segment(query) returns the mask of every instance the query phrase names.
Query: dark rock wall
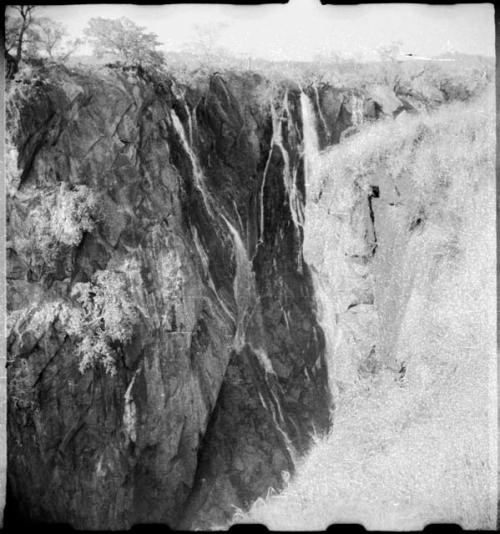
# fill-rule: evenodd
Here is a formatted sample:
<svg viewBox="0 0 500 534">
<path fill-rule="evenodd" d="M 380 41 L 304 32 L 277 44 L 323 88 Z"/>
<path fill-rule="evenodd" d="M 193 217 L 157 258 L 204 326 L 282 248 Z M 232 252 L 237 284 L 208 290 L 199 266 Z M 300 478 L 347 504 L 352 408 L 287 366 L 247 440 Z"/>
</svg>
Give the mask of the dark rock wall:
<svg viewBox="0 0 500 534">
<path fill-rule="evenodd" d="M 169 78 L 152 79 L 131 69 L 106 68 L 94 73 L 58 69 L 39 74 L 38 80 L 19 82 L 9 101 L 9 127 L 18 156 L 18 176 L 9 186 L 8 211 L 8 358 L 8 513 L 27 519 L 66 522 L 80 528 L 129 528 L 133 523 L 160 522 L 192 528 L 226 521 L 232 513 L 231 505 L 245 507 L 271 487 L 280 488 L 283 471 L 292 471 L 294 457 L 306 451 L 313 433 L 329 429 L 330 394 L 328 390 L 323 335 L 315 317 L 315 303 L 309 269 L 302 259 L 304 186 L 300 94 L 297 88 L 280 88 L 281 109 L 275 114 L 259 100 L 260 76 L 213 75 L 203 86 L 182 87 Z M 126 289 L 140 313 L 130 341 L 113 344 L 117 372 L 112 376 L 99 365 L 80 373 L 79 340 L 66 331 L 64 315 L 75 284 L 89 282 L 99 270 L 113 271 L 126 279 Z M 84 185 L 99 199 L 100 213 L 95 225 L 75 242 L 62 247 L 51 266 L 34 264 L 22 243 L 27 239 L 27 218 L 42 197 L 58 190 L 63 182 L 70 189 Z M 343 94 L 327 89 L 318 98 L 329 130 L 323 137 L 323 145 L 337 141 L 340 130 L 349 126 L 349 111 Z M 248 307 L 243 309 L 234 294 L 246 260 L 252 268 L 252 282 L 248 287 Z M 244 248 L 244 260 L 228 225 L 236 229 Z"/>
</svg>

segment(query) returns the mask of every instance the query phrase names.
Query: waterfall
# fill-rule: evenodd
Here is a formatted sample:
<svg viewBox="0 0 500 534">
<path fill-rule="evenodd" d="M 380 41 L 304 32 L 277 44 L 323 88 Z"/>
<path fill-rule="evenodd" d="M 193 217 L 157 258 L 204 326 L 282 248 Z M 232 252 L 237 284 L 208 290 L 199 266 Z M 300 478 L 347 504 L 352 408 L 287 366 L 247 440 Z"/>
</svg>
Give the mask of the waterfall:
<svg viewBox="0 0 500 534">
<path fill-rule="evenodd" d="M 190 146 L 194 145 L 193 144 L 193 120 L 192 113 L 190 109 L 185 100 L 184 101 L 184 107 L 186 111 L 186 113 L 188 117 L 188 121 L 189 139 Z"/>
<path fill-rule="evenodd" d="M 202 265 L 203 273 L 206 278 L 208 286 L 213 293 L 221 309 L 226 314 L 224 318 L 228 318 L 233 321 L 235 321 L 234 315 L 228 308 L 220 296 L 216 288 L 209 270 L 209 259 L 199 237 L 198 232 L 195 226 L 192 226 L 193 242 L 194 244 Z"/>
<path fill-rule="evenodd" d="M 196 188 L 200 191 L 205 206 L 209 215 L 215 220 L 215 215 L 211 205 L 211 199 L 205 185 L 205 177 L 197 157 L 192 148 L 193 126 L 193 122 L 192 115 L 189 108 L 182 95 L 175 95 L 182 100 L 184 104 L 188 118 L 189 142 L 183 125 L 175 111 L 171 108 L 171 116 L 173 125 L 180 138 L 185 151 L 191 161 Z M 207 278 L 208 286 L 213 293 L 221 309 L 230 320 L 235 320 L 234 315 L 228 308 L 219 294 L 215 286 L 208 267 L 209 261 L 198 234 L 196 228 L 192 227 L 194 245 L 201 260 L 204 274 Z M 239 241 L 235 241 L 235 247 L 237 251 L 237 264 L 242 251 L 244 248 L 238 233 L 231 225 L 230 227 L 231 232 L 236 232 Z M 227 220 L 224 216 L 224 220 L 229 224 Z"/>
<path fill-rule="evenodd" d="M 259 304 L 252 265 L 246 249 L 239 232 L 225 216 L 221 214 L 231 234 L 233 241 L 236 266 L 236 272 L 233 284 L 234 297 L 237 306 L 236 331 L 233 343 L 234 350 L 238 351 L 248 344 L 268 374 L 274 374 L 272 364 L 265 350 L 260 346 L 261 334 L 254 340 L 247 340 L 247 329 L 252 322 L 256 323 L 255 314 Z M 205 178 L 197 157 L 192 148 L 192 114 L 187 110 L 190 141 L 188 141 L 185 129 L 173 108 L 171 114 L 173 125 L 192 164 L 195 184 L 201 194 L 206 208 L 210 216 L 216 218 L 212 208 L 211 199 L 205 185 Z M 208 277 L 209 286 L 213 291 L 222 309 L 229 317 L 233 317 L 218 294 L 208 271 L 208 261 L 195 228 L 193 229 L 195 244 L 200 256 L 205 273 Z M 289 160 L 288 155 L 283 147 L 285 162 L 285 174 L 289 174 Z M 243 230 L 243 223 L 235 205 L 235 210 L 240 224 Z"/>
<path fill-rule="evenodd" d="M 297 187 L 297 167 L 291 168 L 290 163 L 290 158 L 283 145 L 281 127 L 279 130 L 278 144 L 284 156 L 286 163 L 284 171 L 284 184 L 288 194 L 290 208 L 293 221 L 296 229 L 303 227 L 304 217 L 304 202 L 299 193 Z M 287 114 L 289 120 L 288 123 L 290 129 L 292 121 L 292 115 L 289 108 L 288 101 L 288 89 L 284 96 L 283 107 Z M 298 266 L 301 267 L 301 258 L 299 257 L 298 262 Z"/>
<path fill-rule="evenodd" d="M 351 97 L 351 103 L 352 123 L 355 128 L 359 127 L 363 122 L 363 100 L 360 96 L 353 94 Z"/>
<path fill-rule="evenodd" d="M 260 218 L 259 233 L 258 246 L 263 242 L 264 230 L 264 191 L 266 180 L 267 175 L 271 159 L 274 146 L 273 144 L 273 140 L 271 140 L 271 145 L 269 150 L 269 154 L 267 159 L 265 168 L 264 169 L 262 181 L 260 189 Z"/>
<path fill-rule="evenodd" d="M 351 126 L 342 131 L 340 135 L 340 142 L 354 134 L 359 132 L 360 128 L 364 122 L 364 101 L 362 97 L 353 93 L 350 96 L 349 103 L 351 115 Z"/>
<path fill-rule="evenodd" d="M 306 188 L 312 184 L 312 180 L 315 175 L 315 171 L 319 163 L 319 141 L 316 124 L 316 120 L 312 103 L 307 95 L 303 92 L 301 92 L 300 100 L 301 104 L 303 128 L 303 148 L 304 158 L 305 178 Z"/>
<path fill-rule="evenodd" d="M 334 149 L 320 153 L 318 149 L 315 115 L 312 104 L 303 92 L 301 96 L 303 122 L 304 152 L 307 197 L 303 247 L 304 259 L 311 269 L 317 305 L 317 318 L 325 336 L 325 349 L 330 389 L 334 400 L 338 395 L 340 386 L 345 389 L 356 385 L 359 381 L 359 368 L 375 353 L 378 318 L 374 305 L 374 294 L 371 261 L 373 246 L 369 238 L 373 223 L 370 217 L 370 198 L 367 192 L 351 175 L 338 173 L 335 166 L 338 150 Z M 353 123 L 359 126 L 362 121 L 363 100 L 358 96 L 352 96 Z"/>
<path fill-rule="evenodd" d="M 283 143 L 282 128 L 282 115 L 278 115 L 271 98 L 270 105 L 273 131 L 270 146 L 269 154 L 264 171 L 260 192 L 260 234 L 258 244 L 262 244 L 264 231 L 264 190 L 266 178 L 274 147 L 277 147 L 281 152 L 283 160 L 283 180 L 284 188 L 287 194 L 289 207 L 294 229 L 299 239 L 300 237 L 299 228 L 303 227 L 304 217 L 304 202 L 297 188 L 297 168 L 292 166 L 290 160 L 290 155 Z M 285 92 L 283 103 L 283 108 L 287 113 L 289 120 L 293 119 L 288 108 L 288 92 Z M 299 249 L 297 256 L 297 268 L 300 273 L 302 269 L 302 256 Z"/>
<path fill-rule="evenodd" d="M 290 156 L 283 142 L 282 127 L 283 116 L 278 113 L 271 97 L 270 105 L 272 124 L 272 135 L 269 153 L 264 170 L 260 191 L 260 232 L 258 245 L 262 244 L 264 232 L 264 189 L 273 151 L 275 147 L 280 150 L 283 160 L 283 182 L 284 188 L 287 194 L 290 212 L 296 234 L 300 239 L 299 228 L 303 228 L 304 220 L 304 200 L 297 187 L 297 177 L 298 169 L 292 165 Z M 288 105 L 288 91 L 286 91 L 283 98 L 283 111 L 286 111 L 289 121 L 293 120 Z M 297 268 L 300 273 L 302 269 L 302 256 L 299 250 L 297 257 Z"/>
<path fill-rule="evenodd" d="M 334 326 L 334 318 L 336 314 L 335 306 L 326 289 L 316 265 L 318 258 L 318 240 L 313 228 L 311 233 L 310 221 L 306 215 L 304 230 L 304 259 L 311 269 L 312 276 L 317 305 L 317 319 L 324 333 L 325 339 L 325 359 L 327 363 L 330 390 L 334 393 L 336 388 L 332 373 L 334 349 L 337 335 Z M 316 208 L 312 199 L 316 196 L 319 189 L 320 169 L 321 162 L 316 118 L 312 103 L 306 93 L 302 92 L 300 99 L 301 105 L 303 129 L 303 149 L 307 205 L 305 210 L 309 213 Z"/>
<path fill-rule="evenodd" d="M 314 83 L 314 87 L 318 112 L 319 117 L 325 133 L 326 139 L 328 139 L 329 135 L 329 130 L 324 116 L 321 108 L 321 104 L 319 94 L 318 86 Z M 316 135 L 316 130 L 315 133 Z"/>
<path fill-rule="evenodd" d="M 272 119 L 273 123 L 273 142 L 280 150 L 284 161 L 283 178 L 284 187 L 287 193 L 292 219 L 296 229 L 303 224 L 303 216 L 301 204 L 297 196 L 296 179 L 296 172 L 292 172 L 290 161 L 290 157 L 283 143 L 282 132 L 282 119 L 278 116 L 274 108 L 271 104 Z M 286 93 L 284 97 L 284 109 L 286 109 L 287 105 L 288 94 Z"/>
<path fill-rule="evenodd" d="M 239 233 L 224 215 L 221 215 L 228 227 L 233 239 L 236 267 L 236 272 L 233 284 L 234 295 L 237 307 L 237 326 L 233 346 L 236 351 L 241 350 L 247 343 L 257 357 L 267 374 L 275 374 L 270 360 L 266 352 L 261 345 L 261 341 L 263 334 L 260 330 L 260 324 L 258 320 L 259 306 L 259 299 L 257 295 L 254 272 L 245 247 Z M 247 329 L 251 323 L 257 326 L 257 335 L 251 336 L 251 339 L 247 339 Z"/>
<path fill-rule="evenodd" d="M 171 113 L 172 123 L 181 140 L 183 147 L 191 162 L 193 170 L 193 174 L 196 188 L 200 191 L 205 206 L 209 214 L 213 219 L 215 216 L 210 201 L 209 194 L 206 190 L 205 177 L 197 158 L 188 139 L 183 125 L 179 118 L 172 108 Z"/>
<path fill-rule="evenodd" d="M 296 463 L 297 453 L 285 429 L 286 424 L 280 401 L 275 391 L 276 385 L 280 387 L 271 361 L 261 344 L 263 336 L 258 315 L 260 311 L 253 270 L 244 245 L 239 233 L 226 217 L 221 215 L 227 225 L 233 239 L 236 267 L 236 273 L 233 284 L 234 295 L 237 306 L 237 327 L 232 348 L 239 352 L 247 344 L 265 371 L 265 381 L 268 387 L 269 400 L 267 404 L 259 391 L 259 397 L 263 407 L 268 410 L 288 452 L 292 461 Z M 247 334 L 247 330 L 251 323 L 257 326 L 256 330 Z"/>
<path fill-rule="evenodd" d="M 236 265 L 236 272 L 233 284 L 234 297 L 237 305 L 237 328 L 234 341 L 234 347 L 237 351 L 242 349 L 245 344 L 245 336 L 246 328 L 249 322 L 257 304 L 254 275 L 251 263 L 248 258 L 247 252 L 239 233 L 223 214 L 222 217 L 228 227 L 233 239 Z"/>
<path fill-rule="evenodd" d="M 188 138 L 190 146 L 194 145 L 193 144 L 193 118 L 191 110 L 189 107 L 185 97 L 186 92 L 186 88 L 183 89 L 174 82 L 171 87 L 174 95 L 182 104 L 188 118 Z"/>
</svg>

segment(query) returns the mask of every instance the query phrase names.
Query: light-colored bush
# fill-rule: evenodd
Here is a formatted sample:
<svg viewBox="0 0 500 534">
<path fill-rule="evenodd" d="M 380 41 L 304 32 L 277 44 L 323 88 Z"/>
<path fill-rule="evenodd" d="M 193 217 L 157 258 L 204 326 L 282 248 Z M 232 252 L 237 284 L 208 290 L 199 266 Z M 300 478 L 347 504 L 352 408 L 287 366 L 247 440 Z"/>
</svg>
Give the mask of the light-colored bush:
<svg viewBox="0 0 500 534">
<path fill-rule="evenodd" d="M 122 273 L 104 270 L 96 272 L 91 282 L 77 284 L 73 287 L 71 295 L 78 305 L 74 306 L 66 306 L 62 315 L 62 321 L 69 334 L 79 340 L 78 349 L 81 357 L 79 368 L 82 373 L 101 363 L 109 374 L 114 375 L 116 371 L 116 357 L 120 347 L 131 341 L 138 318 L 138 313 L 127 290 L 127 277 Z"/>
<path fill-rule="evenodd" d="M 32 271 L 42 274 L 50 273 L 55 269 L 56 263 L 62 256 L 67 255 L 70 248 L 78 246 L 82 241 L 84 233 L 91 233 L 94 229 L 99 216 L 99 205 L 97 196 L 86 185 L 80 185 L 70 188 L 67 184 L 63 183 L 53 188 L 40 191 L 38 197 L 30 200 L 35 204 L 19 229 L 19 233 L 14 238 L 14 247 L 17 253 L 26 259 L 29 263 Z"/>
</svg>

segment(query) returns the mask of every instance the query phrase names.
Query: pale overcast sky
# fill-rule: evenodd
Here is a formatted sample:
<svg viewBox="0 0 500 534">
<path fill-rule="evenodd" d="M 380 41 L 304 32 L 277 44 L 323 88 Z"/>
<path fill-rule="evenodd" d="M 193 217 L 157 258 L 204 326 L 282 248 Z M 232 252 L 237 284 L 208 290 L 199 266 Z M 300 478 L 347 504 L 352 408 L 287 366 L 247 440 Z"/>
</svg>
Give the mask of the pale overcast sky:
<svg viewBox="0 0 500 534">
<path fill-rule="evenodd" d="M 427 5 L 423 4 L 364 4 L 348 6 L 322 6 L 318 0 L 291 0 L 285 5 L 244 6 L 213 4 L 184 4 L 157 6 L 122 4 L 39 6 L 45 15 L 64 23 L 73 35 L 79 34 L 92 17 L 116 18 L 124 16 L 158 34 L 166 50 L 178 50 L 193 41 L 200 26 L 217 29 L 218 43 L 234 53 L 273 59 L 309 60 L 317 54 L 333 51 L 361 59 L 374 59 L 378 48 L 394 41 L 401 41 L 405 52 L 426 56 L 433 56 L 452 51 L 494 56 L 494 9 L 492 4 Z"/>
</svg>

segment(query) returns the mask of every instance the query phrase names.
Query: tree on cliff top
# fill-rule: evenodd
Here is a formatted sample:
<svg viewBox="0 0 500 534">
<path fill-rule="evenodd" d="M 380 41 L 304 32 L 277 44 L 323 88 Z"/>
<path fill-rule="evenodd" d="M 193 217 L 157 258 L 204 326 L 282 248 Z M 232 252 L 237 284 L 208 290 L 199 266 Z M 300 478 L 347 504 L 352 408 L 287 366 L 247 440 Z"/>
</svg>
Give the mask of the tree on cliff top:
<svg viewBox="0 0 500 534">
<path fill-rule="evenodd" d="M 22 63 L 30 60 L 47 58 L 58 61 L 64 61 L 73 53 L 80 43 L 80 39 L 69 40 L 65 26 L 47 17 L 39 17 L 34 13 L 37 6 L 27 5 L 12 5 L 6 10 L 5 35 L 5 54 L 8 66 L 7 78 L 11 78 L 17 71 Z"/>
<path fill-rule="evenodd" d="M 25 50 L 26 44 L 32 36 L 33 16 L 33 12 L 36 6 L 32 5 L 12 5 L 6 10 L 5 31 L 5 53 L 9 68 L 8 77 L 16 72 L 20 63 L 23 58 L 23 54 Z"/>
<path fill-rule="evenodd" d="M 145 32 L 145 28 L 137 25 L 128 18 L 123 17 L 118 19 L 92 18 L 83 32 L 94 49 L 94 53 L 98 58 L 108 54 L 115 56 L 126 63 L 157 67 L 161 66 L 164 61 L 163 53 L 156 49 L 161 45 L 156 34 Z"/>
<path fill-rule="evenodd" d="M 28 53 L 32 56 L 45 56 L 52 60 L 65 61 L 75 50 L 81 43 L 81 39 L 77 39 L 69 40 L 67 31 L 64 25 L 47 17 L 36 18 L 35 24 L 32 30 L 33 38 L 28 44 Z"/>
</svg>

